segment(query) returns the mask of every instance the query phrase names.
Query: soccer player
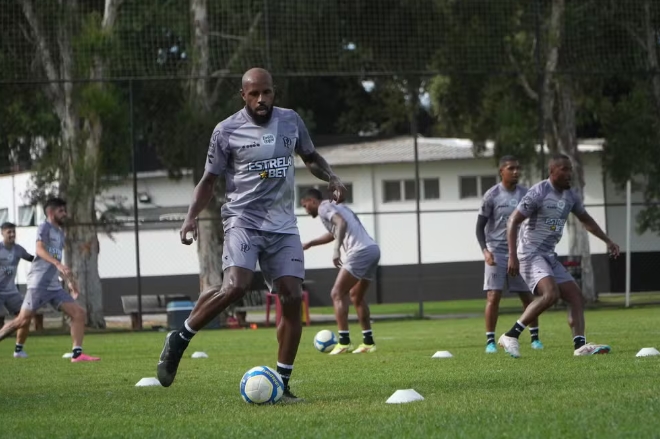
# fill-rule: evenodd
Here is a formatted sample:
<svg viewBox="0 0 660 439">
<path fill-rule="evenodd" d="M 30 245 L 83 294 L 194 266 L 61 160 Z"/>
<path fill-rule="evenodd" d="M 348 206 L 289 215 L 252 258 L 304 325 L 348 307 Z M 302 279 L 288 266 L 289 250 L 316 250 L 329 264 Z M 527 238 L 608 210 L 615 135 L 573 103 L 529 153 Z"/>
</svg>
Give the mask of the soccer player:
<svg viewBox="0 0 660 439">
<path fill-rule="evenodd" d="M 45 222 L 39 225 L 37 232 L 36 255 L 27 277 L 27 291 L 19 315 L 0 329 L 0 340 L 4 339 L 17 330 L 29 324 L 35 312 L 46 303 L 50 303 L 55 309 L 59 309 L 71 318 L 70 328 L 73 345 L 71 362 L 96 361 L 100 358 L 90 356 L 83 353 L 82 345 L 86 315 L 85 310 L 79 305 L 75 301 L 79 293 L 73 274 L 70 268 L 61 263 L 62 259 L 65 237 L 63 229 L 64 222 L 67 216 L 66 203 L 62 198 L 50 198 L 46 203 L 44 208 L 47 218 Z M 63 289 L 58 278 L 58 271 L 67 282 L 71 295 Z"/>
<path fill-rule="evenodd" d="M 20 313 L 23 298 L 18 289 L 15 283 L 15 278 L 18 265 L 21 259 L 31 262 L 34 260 L 34 256 L 28 253 L 23 247 L 16 243 L 16 228 L 14 224 L 5 221 L 0 227 L 3 239 L 2 243 L 0 243 L 0 309 L 3 305 L 11 315 L 16 316 Z M 29 320 L 27 325 L 20 327 L 17 332 L 15 350 L 13 354 L 14 358 L 27 358 L 27 354 L 23 349 L 25 343 L 29 332 Z"/>
<path fill-rule="evenodd" d="M 498 342 L 513 358 L 520 358 L 518 337 L 523 330 L 544 311 L 552 306 L 560 297 L 569 304 L 568 323 L 572 330 L 575 356 L 580 356 L 609 353 L 610 346 L 586 343 L 585 334 L 584 304 L 581 290 L 571 275 L 558 260 L 555 251 L 556 244 L 560 241 L 569 213 L 573 213 L 588 231 L 606 243 L 609 252 L 612 257 L 619 257 L 619 247 L 601 229 L 595 221 L 587 212 L 579 197 L 571 189 L 573 169 L 570 159 L 565 155 L 557 154 L 549 161 L 549 178 L 531 187 L 509 219 L 507 230 L 509 253 L 508 272 L 512 277 L 520 274 L 532 291 L 539 297 L 528 306 L 511 330 L 502 335 Z M 519 243 L 517 242 L 518 228 L 522 223 Z"/>
<path fill-rule="evenodd" d="M 477 239 L 485 259 L 484 289 L 487 293 L 487 302 L 485 310 L 486 336 L 486 353 L 496 353 L 495 333 L 502 291 L 506 282 L 509 292 L 518 293 L 524 309 L 532 302 L 533 296 L 524 281 L 519 277 L 512 277 L 507 275 L 508 262 L 508 247 L 506 235 L 507 220 L 528 190 L 518 184 L 520 166 L 518 160 L 514 157 L 509 155 L 501 158 L 499 162 L 499 170 L 501 182 L 488 190 L 484 195 L 477 221 L 476 230 Z M 539 339 L 538 319 L 534 319 L 531 323 L 530 329 L 531 337 L 531 348 L 536 349 L 542 349 L 543 345 Z"/>
<path fill-rule="evenodd" d="M 343 201 L 346 189 L 327 163 L 316 151 L 304 122 L 295 111 L 273 106 L 275 95 L 271 75 L 266 70 L 255 68 L 247 71 L 242 78 L 241 95 L 245 103 L 245 107 L 217 125 L 212 134 L 203 177 L 195 188 L 187 216 L 180 231 L 181 242 L 187 246 L 197 239 L 196 217 L 209 202 L 218 176 L 222 176 L 226 183 L 226 201 L 221 210 L 225 235 L 222 259 L 224 273 L 222 286 L 214 287 L 202 292 L 192 312 L 181 328 L 167 335 L 157 368 L 157 376 L 162 386 L 167 387 L 174 381 L 180 360 L 193 336 L 232 303 L 244 296 L 249 288 L 258 261 L 265 280 L 271 290 L 278 294 L 282 305 L 282 318 L 277 330 L 279 344 L 277 370 L 282 377 L 285 387 L 283 402 L 297 402 L 302 401 L 291 393 L 289 382 L 302 333 L 301 304 L 304 270 L 304 255 L 294 212 L 294 153 L 299 154 L 312 174 L 328 183 L 336 202 Z M 192 240 L 187 236 L 192 232 Z"/>
<path fill-rule="evenodd" d="M 303 245 L 304 250 L 334 241 L 333 264 L 340 269 L 331 293 L 340 337 L 339 342 L 329 354 L 334 355 L 346 353 L 352 350 L 354 354 L 375 352 L 376 348 L 371 327 L 370 314 L 365 295 L 371 281 L 375 275 L 380 258 L 380 248 L 367 232 L 354 212 L 344 205 L 337 205 L 328 200 L 323 200 L 323 194 L 317 189 L 310 189 L 300 201 L 308 214 L 315 218 L 319 216 L 328 233 Z M 351 344 L 348 321 L 349 299 L 354 303 L 362 329 L 363 341 L 354 351 Z M 343 246 L 346 260 L 341 261 L 341 250 Z"/>
</svg>

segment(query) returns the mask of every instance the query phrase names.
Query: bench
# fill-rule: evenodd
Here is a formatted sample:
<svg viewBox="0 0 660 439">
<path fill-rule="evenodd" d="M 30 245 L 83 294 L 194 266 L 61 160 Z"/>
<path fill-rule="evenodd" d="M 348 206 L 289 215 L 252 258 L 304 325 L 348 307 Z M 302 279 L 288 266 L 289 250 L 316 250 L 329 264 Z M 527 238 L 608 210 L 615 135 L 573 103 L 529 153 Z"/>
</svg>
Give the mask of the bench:
<svg viewBox="0 0 660 439">
<path fill-rule="evenodd" d="M 189 301 L 191 300 L 190 296 L 184 295 L 142 295 L 142 314 L 165 314 L 167 311 L 167 303 L 174 301 Z M 139 329 L 138 298 L 137 294 L 132 296 L 121 296 L 122 306 L 124 313 L 130 316 L 132 329 Z"/>
</svg>

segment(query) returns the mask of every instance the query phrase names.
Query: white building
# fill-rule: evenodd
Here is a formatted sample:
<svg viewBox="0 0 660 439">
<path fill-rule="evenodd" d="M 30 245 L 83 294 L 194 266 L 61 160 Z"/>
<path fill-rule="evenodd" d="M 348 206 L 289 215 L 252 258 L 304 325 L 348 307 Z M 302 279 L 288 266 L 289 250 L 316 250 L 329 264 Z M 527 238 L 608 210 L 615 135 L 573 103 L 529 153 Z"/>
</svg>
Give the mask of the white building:
<svg viewBox="0 0 660 439">
<path fill-rule="evenodd" d="M 421 267 L 417 267 L 418 253 L 414 184 L 414 150 L 411 136 L 393 139 L 327 147 L 319 150 L 350 189 L 347 204 L 357 213 L 365 227 L 381 246 L 381 270 L 371 299 L 385 302 L 417 300 L 416 284 L 426 300 L 465 297 L 481 297 L 482 257 L 475 236 L 476 217 L 482 194 L 499 179 L 490 147 L 480 158 L 474 158 L 471 141 L 456 139 L 418 138 L 421 190 Z M 196 246 L 182 246 L 177 235 L 193 189 L 193 183 L 189 175 L 178 181 L 168 179 L 165 171 L 138 174 L 139 211 L 140 223 L 139 244 L 143 294 L 155 294 L 166 290 L 180 293 L 182 289 L 196 291 L 198 286 Z M 623 247 L 625 236 L 625 199 L 605 180 L 600 162 L 601 146 L 596 142 L 585 142 L 579 146 L 583 154 L 585 178 L 585 203 L 590 213 Z M 104 291 L 114 290 L 111 295 L 134 294 L 136 273 L 135 233 L 131 228 L 100 237 L 99 272 L 106 285 Z M 31 208 L 24 196 L 29 178 L 29 173 L 0 176 L 0 221 L 8 220 L 19 225 L 18 240 L 29 251 L 34 251 L 36 226 L 44 218 L 41 208 Z M 306 251 L 307 278 L 317 281 L 313 293 L 314 303 L 329 303 L 329 290 L 336 272 L 331 261 L 332 248 L 331 244 Z M 623 263 L 609 263 L 604 244 L 592 235 L 590 243 L 597 274 L 597 287 L 601 292 L 622 288 Z M 303 209 L 297 207 L 299 229 L 304 242 L 325 232 L 319 220 L 305 216 Z M 132 181 L 129 179 L 109 189 L 102 199 L 112 199 L 132 210 Z M 660 239 L 654 234 L 634 235 L 632 250 L 652 254 L 660 250 Z M 297 194 L 319 183 L 297 159 L 296 164 Z M 569 238 L 566 233 L 558 247 L 558 254 L 567 255 Z M 21 263 L 17 282 L 24 283 L 29 264 Z M 116 310 L 116 298 L 105 302 L 111 309 Z M 652 288 L 644 284 L 632 289 L 645 290 Z M 527 175 L 529 183 L 537 181 L 539 177 Z M 605 208 L 611 202 L 621 204 Z M 123 219 L 132 221 L 132 214 Z"/>
</svg>

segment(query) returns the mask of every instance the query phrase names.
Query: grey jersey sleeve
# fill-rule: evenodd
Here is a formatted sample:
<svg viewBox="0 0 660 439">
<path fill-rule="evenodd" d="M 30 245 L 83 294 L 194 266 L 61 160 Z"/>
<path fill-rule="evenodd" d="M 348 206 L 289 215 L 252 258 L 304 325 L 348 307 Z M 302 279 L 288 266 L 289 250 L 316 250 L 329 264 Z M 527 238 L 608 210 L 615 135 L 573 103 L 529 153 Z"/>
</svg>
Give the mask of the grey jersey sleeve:
<svg viewBox="0 0 660 439">
<path fill-rule="evenodd" d="M 36 241 L 39 242 L 39 241 L 43 242 L 47 244 L 49 241 L 49 233 L 51 226 L 48 222 L 43 222 L 38 226 L 37 233 L 37 237 Z"/>
<path fill-rule="evenodd" d="M 315 147 L 311 139 L 310 135 L 306 126 L 300 116 L 296 112 L 296 116 L 298 131 L 298 140 L 295 149 L 296 153 L 300 155 L 307 155 L 311 154 L 315 151 Z"/>
<path fill-rule="evenodd" d="M 488 218 L 490 218 L 493 212 L 493 206 L 491 192 L 488 192 L 484 197 L 481 204 L 478 214 L 479 215 Z"/>
<path fill-rule="evenodd" d="M 542 204 L 543 200 L 543 195 L 539 187 L 533 187 L 528 191 L 517 206 L 517 210 L 526 217 L 529 217 L 533 214 L 539 209 Z"/>
<path fill-rule="evenodd" d="M 578 195 L 573 191 L 572 190 L 573 200 L 574 198 L 574 203 L 571 210 L 572 213 L 577 216 L 581 215 L 586 212 L 586 210 L 582 201 Z"/>
<path fill-rule="evenodd" d="M 206 172 L 216 175 L 222 175 L 226 171 L 228 160 L 228 142 L 222 126 L 218 125 L 214 130 L 212 134 L 210 143 L 209 145 L 205 167 Z"/>
</svg>

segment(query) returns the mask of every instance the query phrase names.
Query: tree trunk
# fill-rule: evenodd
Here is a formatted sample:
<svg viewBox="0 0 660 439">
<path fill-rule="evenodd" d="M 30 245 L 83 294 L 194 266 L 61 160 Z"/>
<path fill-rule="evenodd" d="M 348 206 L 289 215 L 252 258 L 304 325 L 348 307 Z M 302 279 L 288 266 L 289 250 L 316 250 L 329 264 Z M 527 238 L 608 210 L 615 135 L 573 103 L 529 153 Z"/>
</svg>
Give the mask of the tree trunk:
<svg viewBox="0 0 660 439">
<path fill-rule="evenodd" d="M 224 176 L 214 189 L 214 195 L 208 205 L 199 216 L 197 249 L 200 272 L 200 291 L 222 283 L 222 254 L 224 239 L 224 234 L 220 211 L 224 197 Z M 212 105 L 210 96 L 209 47 L 209 32 L 207 0 L 190 0 L 190 7 L 193 31 L 193 53 L 191 75 L 194 79 L 190 80 L 190 106 L 198 117 L 205 120 L 209 118 Z M 198 182 L 203 173 L 202 165 L 207 148 L 198 148 L 198 154 L 193 155 L 196 157 L 193 175 L 194 183 Z"/>
<path fill-rule="evenodd" d="M 574 188 L 581 200 L 584 200 L 584 188 L 585 184 L 583 164 L 578 149 L 575 120 L 576 114 L 574 91 L 571 77 L 561 78 L 557 77 L 556 70 L 559 62 L 565 9 L 565 0 L 552 0 L 547 36 L 547 54 L 544 72 L 542 108 L 545 137 L 548 148 L 551 153 L 561 152 L 569 156 L 573 162 L 575 181 Z M 588 233 L 574 216 L 570 215 L 568 220 L 569 240 L 569 255 L 581 257 L 582 293 L 586 300 L 591 302 L 595 300 L 595 288 Z"/>
<path fill-rule="evenodd" d="M 557 81 L 556 86 L 558 94 L 557 122 L 559 138 L 559 150 L 570 157 L 574 168 L 574 181 L 573 188 L 583 203 L 585 182 L 583 163 L 578 148 L 575 121 L 576 114 L 574 90 L 571 77 L 568 77 L 561 81 Z M 588 232 L 574 215 L 570 215 L 568 223 L 569 237 L 569 255 L 574 256 L 579 256 L 581 260 L 581 271 L 582 294 L 588 302 L 594 302 L 596 298 L 593 270 Z"/>
</svg>

